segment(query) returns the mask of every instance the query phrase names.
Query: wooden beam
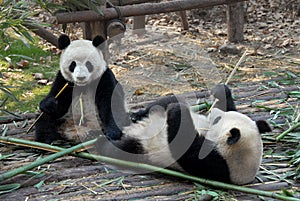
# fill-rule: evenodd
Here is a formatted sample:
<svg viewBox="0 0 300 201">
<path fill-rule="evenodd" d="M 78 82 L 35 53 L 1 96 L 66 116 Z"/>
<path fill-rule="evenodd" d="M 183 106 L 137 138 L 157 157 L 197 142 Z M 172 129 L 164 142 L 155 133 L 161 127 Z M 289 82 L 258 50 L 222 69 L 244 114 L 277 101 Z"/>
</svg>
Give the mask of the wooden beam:
<svg viewBox="0 0 300 201">
<path fill-rule="evenodd" d="M 164 13 L 180 11 L 193 9 L 198 8 L 202 8 L 232 3 L 240 2 L 245 0 L 176 0 L 172 1 L 157 3 L 147 3 L 131 5 L 124 6 L 120 6 L 119 8 L 123 17 L 136 16 Z M 68 13 L 58 13 L 56 16 L 56 20 L 58 24 L 78 22 L 96 21 L 100 21 L 113 19 L 118 18 L 118 14 L 114 8 L 107 8 L 102 10 L 104 15 L 101 15 L 93 11 L 80 11 Z"/>
</svg>

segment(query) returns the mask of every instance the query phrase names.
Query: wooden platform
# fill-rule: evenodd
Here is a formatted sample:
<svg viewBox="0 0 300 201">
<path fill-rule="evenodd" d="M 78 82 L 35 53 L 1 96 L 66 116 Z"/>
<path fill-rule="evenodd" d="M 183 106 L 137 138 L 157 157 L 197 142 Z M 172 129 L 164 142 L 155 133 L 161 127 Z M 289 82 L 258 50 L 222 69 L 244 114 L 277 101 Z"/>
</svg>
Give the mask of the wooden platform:
<svg viewBox="0 0 300 201">
<path fill-rule="evenodd" d="M 0 183 L 0 185 L 11 183 L 21 183 L 22 187 L 12 192 L 0 195 L 0 200 L 28 200 L 32 201 L 49 200 L 131 200 L 208 200 L 212 197 L 201 195 L 201 189 L 195 183 L 177 178 L 173 178 L 157 173 L 141 174 L 105 164 L 80 158 L 70 156 L 66 156 L 33 170 L 36 176 L 27 174 L 18 176 Z M 238 87 L 232 87 L 233 91 L 239 111 L 248 115 L 255 120 L 260 119 L 269 119 L 276 115 L 265 108 L 287 108 L 299 105 L 299 100 L 288 95 L 291 91 L 299 91 L 299 82 L 294 85 L 289 85 L 282 88 L 263 88 L 262 85 L 267 85 L 271 80 L 266 80 L 268 81 L 248 83 Z M 292 187 L 299 192 L 300 183 L 293 181 L 292 177 L 286 177 L 286 174 L 293 174 L 295 167 L 290 166 L 287 159 L 280 154 L 283 152 L 295 149 L 300 142 L 285 141 L 279 142 L 272 141 L 269 137 L 274 136 L 284 130 L 275 129 L 273 134 L 264 135 L 264 157 L 260 172 L 257 178 L 253 183 L 248 185 L 254 188 L 272 191 L 279 191 L 284 188 L 289 189 Z M 0 152 L 2 156 L 11 154 L 12 155 L 0 161 L 0 173 L 8 171 L 36 160 L 39 157 L 46 154 L 32 149 L 0 144 Z M 29 127 L 21 128 L 23 121 L 17 121 L 14 123 L 7 123 L 9 128 L 5 136 L 26 139 L 33 139 L 33 133 L 26 135 L 24 131 Z M 225 198 L 235 197 L 239 200 L 259 200 L 258 196 L 248 195 L 237 192 L 228 192 L 229 194 L 221 194 L 220 189 L 211 189 L 219 193 L 220 198 Z M 280 116 L 272 121 L 278 124 L 287 121 Z M 208 94 L 205 92 L 197 92 L 198 97 L 203 98 Z M 32 116 L 28 115 L 29 121 L 29 125 L 33 121 Z M 188 98 L 189 94 L 182 95 Z M 133 106 L 133 103 L 128 106 Z"/>
</svg>

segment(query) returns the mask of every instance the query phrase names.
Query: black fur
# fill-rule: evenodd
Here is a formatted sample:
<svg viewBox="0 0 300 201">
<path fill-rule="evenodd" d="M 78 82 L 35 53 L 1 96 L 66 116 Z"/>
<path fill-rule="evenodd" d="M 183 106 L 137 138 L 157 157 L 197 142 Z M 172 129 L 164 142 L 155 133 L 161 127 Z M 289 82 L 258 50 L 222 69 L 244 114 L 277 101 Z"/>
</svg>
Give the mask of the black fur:
<svg viewBox="0 0 300 201">
<path fill-rule="evenodd" d="M 92 42 L 92 44 L 96 47 L 97 47 L 104 42 L 105 42 L 105 39 L 101 36 L 97 35 L 97 37 L 96 35 Z"/>
<path fill-rule="evenodd" d="M 215 108 L 217 108 L 223 111 L 236 111 L 236 107 L 232 96 L 231 91 L 228 87 L 228 86 L 223 84 L 219 84 L 214 87 L 214 88 L 211 92 L 213 96 L 217 99 L 218 99 L 218 101 L 215 106 Z"/>
<path fill-rule="evenodd" d="M 127 125 L 129 122 L 129 118 L 124 105 L 125 102 L 124 97 L 124 93 L 121 86 L 118 83 L 113 73 L 110 69 L 107 69 L 99 80 L 95 80 L 94 82 L 99 82 L 97 88 L 95 98 L 95 103 L 97 107 L 99 116 L 103 124 L 103 128 L 104 132 L 108 138 L 115 139 L 119 139 L 122 134 L 121 130 L 123 126 Z M 73 88 L 74 84 L 69 82 L 69 86 L 55 99 L 54 97 L 67 82 L 59 71 L 54 82 L 49 94 L 41 101 L 40 106 L 41 111 L 47 114 L 47 117 L 45 116 L 38 121 L 36 127 L 36 141 L 50 143 L 55 140 L 59 138 L 57 132 L 57 128 L 60 124 L 60 118 L 65 114 L 66 114 L 72 102 L 72 96 Z M 114 99 L 112 104 L 112 95 L 114 92 Z M 113 110 L 115 115 L 113 117 Z"/>
<path fill-rule="evenodd" d="M 61 35 L 58 39 L 58 47 L 61 51 L 62 50 L 69 46 L 71 42 L 69 37 L 66 35 L 65 34 Z"/>
<path fill-rule="evenodd" d="M 240 138 L 241 134 L 240 136 L 240 131 L 238 129 L 234 128 L 230 130 L 230 134 L 231 136 L 227 138 L 227 142 L 225 142 L 229 145 L 232 145 L 237 143 Z"/>
<path fill-rule="evenodd" d="M 258 120 L 257 122 L 256 120 L 256 124 L 258 128 L 260 133 L 263 134 L 261 133 L 271 132 L 272 130 L 270 126 L 266 121 L 262 120 Z"/>
<path fill-rule="evenodd" d="M 174 95 L 169 95 L 151 103 L 144 109 L 139 110 L 138 112 L 132 113 L 130 117 L 131 117 L 131 121 L 136 122 L 141 120 L 146 117 L 148 117 L 150 110 L 155 106 L 159 106 L 166 110 L 169 104 L 174 103 L 182 102 L 181 103 L 185 102 Z"/>
<path fill-rule="evenodd" d="M 146 160 L 144 155 L 145 151 L 142 145 L 139 140 L 128 136 L 124 137 L 119 140 L 109 140 L 105 137 L 103 136 L 99 136 L 95 144 L 95 149 L 97 153 L 102 155 L 120 159 L 138 162 L 145 162 Z"/>
<path fill-rule="evenodd" d="M 171 104 L 168 109 L 168 115 L 167 119 L 169 138 L 169 144 L 170 148 L 173 158 L 177 159 L 178 164 L 187 172 L 193 175 L 215 180 L 226 182 L 230 182 L 229 175 L 229 170 L 227 164 L 225 160 L 214 148 L 215 144 L 201 136 L 199 136 L 198 132 L 194 128 L 193 122 L 190 113 L 189 108 L 185 105 L 177 103 L 178 104 Z M 202 149 L 211 150 L 206 157 L 202 158 L 199 157 L 200 150 L 204 151 Z"/>
</svg>

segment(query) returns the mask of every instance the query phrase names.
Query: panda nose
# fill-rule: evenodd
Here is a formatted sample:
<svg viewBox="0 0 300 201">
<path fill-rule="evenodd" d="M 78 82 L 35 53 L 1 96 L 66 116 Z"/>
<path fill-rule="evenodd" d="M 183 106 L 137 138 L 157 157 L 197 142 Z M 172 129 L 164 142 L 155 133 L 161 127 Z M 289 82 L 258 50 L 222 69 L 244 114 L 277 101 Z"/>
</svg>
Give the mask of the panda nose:
<svg viewBox="0 0 300 201">
<path fill-rule="evenodd" d="M 81 81 L 85 79 L 87 77 L 83 76 L 78 76 L 77 79 Z"/>
</svg>

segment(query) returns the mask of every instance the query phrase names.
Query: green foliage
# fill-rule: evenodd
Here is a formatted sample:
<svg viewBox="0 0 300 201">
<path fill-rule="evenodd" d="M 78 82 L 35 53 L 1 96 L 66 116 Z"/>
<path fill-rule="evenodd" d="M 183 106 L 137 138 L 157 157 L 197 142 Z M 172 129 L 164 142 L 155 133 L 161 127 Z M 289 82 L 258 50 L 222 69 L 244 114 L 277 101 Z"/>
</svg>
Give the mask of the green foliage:
<svg viewBox="0 0 300 201">
<path fill-rule="evenodd" d="M 104 5 L 104 1 L 102 0 L 64 0 L 64 4 L 67 9 L 71 11 L 84 10 L 92 10 L 102 15 L 103 14 L 101 10 L 98 8 L 103 5 Z"/>
<path fill-rule="evenodd" d="M 2 43 L 8 43 L 7 39 L 11 34 L 13 32 L 18 36 L 31 42 L 33 42 L 33 38 L 28 30 L 25 26 L 25 24 L 29 22 L 27 20 L 31 17 L 37 13 L 32 8 L 31 2 L 23 0 L 19 1 L 15 0 L 5 0 L 0 6 L 0 39 Z"/>
<path fill-rule="evenodd" d="M 10 86 L 6 86 L 3 82 L 0 82 L 0 91 L 3 95 L 2 94 L 3 99 L 0 99 L 0 116 L 2 113 L 10 115 L 14 115 L 15 114 L 5 109 L 5 106 L 8 100 L 11 99 L 14 101 L 18 101 L 15 97 L 11 92 L 10 88 L 11 88 Z"/>
<path fill-rule="evenodd" d="M 9 86 L 10 96 L 1 109 L 5 109 L 9 111 L 20 112 L 24 112 L 28 111 L 32 112 L 36 112 L 40 100 L 48 93 L 50 86 L 45 86 L 38 84 L 38 81 L 34 79 L 34 73 L 41 73 L 45 77 L 42 79 L 52 80 L 55 76 L 58 69 L 58 55 L 54 54 L 47 50 L 42 49 L 37 43 L 33 43 L 30 47 L 26 46 L 22 41 L 15 38 L 7 38 L 11 46 L 6 50 L 0 48 L 0 71 L 4 77 L 0 81 L 2 82 L 2 86 Z M 28 67 L 20 67 L 16 64 L 23 60 L 28 60 Z M 7 99 L 7 95 L 0 90 L 0 103 Z M 20 102 L 12 101 L 11 102 L 13 94 Z"/>
</svg>

